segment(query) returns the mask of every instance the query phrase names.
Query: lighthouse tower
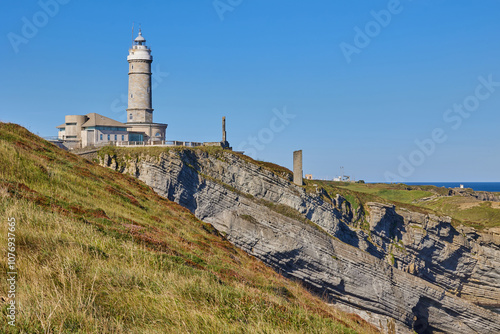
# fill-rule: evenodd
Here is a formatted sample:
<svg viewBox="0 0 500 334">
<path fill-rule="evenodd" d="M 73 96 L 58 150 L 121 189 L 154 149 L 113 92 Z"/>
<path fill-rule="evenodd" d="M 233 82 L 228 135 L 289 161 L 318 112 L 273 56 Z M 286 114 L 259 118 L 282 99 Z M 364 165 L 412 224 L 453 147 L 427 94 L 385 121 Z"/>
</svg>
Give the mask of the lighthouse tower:
<svg viewBox="0 0 500 334">
<path fill-rule="evenodd" d="M 138 31 L 140 32 L 135 40 L 127 58 L 129 65 L 129 84 L 127 118 L 127 123 L 152 123 L 153 119 L 151 80 L 151 64 L 153 60 L 150 49 L 145 44 L 146 40 L 142 35 L 142 31 Z"/>
<path fill-rule="evenodd" d="M 146 40 L 142 35 L 141 29 L 138 35 L 135 39 L 127 57 L 129 65 L 129 84 L 127 116 L 127 130 L 131 133 L 129 137 L 129 141 L 147 142 L 152 142 L 165 141 L 167 124 L 157 123 L 153 123 L 151 64 L 153 60 L 150 49 L 146 45 Z"/>
</svg>

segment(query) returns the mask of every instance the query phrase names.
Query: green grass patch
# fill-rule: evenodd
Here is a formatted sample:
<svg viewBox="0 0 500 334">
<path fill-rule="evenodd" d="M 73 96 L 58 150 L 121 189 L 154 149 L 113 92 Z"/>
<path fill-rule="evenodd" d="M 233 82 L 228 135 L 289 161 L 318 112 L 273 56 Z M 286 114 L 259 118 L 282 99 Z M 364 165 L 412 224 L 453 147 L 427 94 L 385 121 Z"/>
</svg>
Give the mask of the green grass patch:
<svg viewBox="0 0 500 334">
<path fill-rule="evenodd" d="M 244 214 L 245 215 L 240 215 L 239 217 L 251 223 L 256 224 L 257 222 L 257 221 L 253 216 Z"/>
<path fill-rule="evenodd" d="M 500 207 L 489 202 L 482 202 L 470 197 L 454 196 L 447 196 L 450 190 L 445 188 L 432 186 L 410 186 L 402 184 L 370 184 L 324 181 L 314 180 L 313 182 L 325 189 L 332 198 L 339 194 L 348 200 L 354 208 L 354 203 L 358 203 L 362 208 L 368 202 L 376 202 L 396 205 L 395 206 L 400 209 L 404 209 L 425 214 L 433 214 L 442 216 L 446 215 L 452 217 L 452 224 L 456 226 L 461 224 L 481 230 L 485 228 L 500 226 Z M 419 201 L 418 200 L 435 196 L 435 200 Z"/>
<path fill-rule="evenodd" d="M 494 207 L 492 202 L 486 202 L 480 201 L 470 198 L 456 196 L 458 197 L 445 197 L 422 204 L 424 206 L 452 217 L 460 223 L 474 227 L 480 230 L 486 228 L 500 226 L 500 207 L 496 202 Z"/>
</svg>

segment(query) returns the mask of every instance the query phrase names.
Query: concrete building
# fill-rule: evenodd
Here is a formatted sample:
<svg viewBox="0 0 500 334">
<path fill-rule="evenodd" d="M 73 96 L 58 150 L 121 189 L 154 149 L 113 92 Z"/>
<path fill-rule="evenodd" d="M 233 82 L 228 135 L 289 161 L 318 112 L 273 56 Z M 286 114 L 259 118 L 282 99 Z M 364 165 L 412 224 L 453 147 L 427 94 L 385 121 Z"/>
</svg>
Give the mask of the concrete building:
<svg viewBox="0 0 500 334">
<path fill-rule="evenodd" d="M 81 143 L 81 147 L 94 146 L 98 143 L 105 143 L 123 141 L 129 141 L 130 136 L 139 136 L 136 138 L 142 138 L 138 132 L 138 134 L 129 132 L 127 125 L 96 113 L 90 113 L 86 115 L 66 115 L 64 124 L 58 126 L 59 131 L 58 135 L 58 139 L 65 141 L 77 141 Z"/>
<path fill-rule="evenodd" d="M 153 60 L 151 49 L 146 46 L 146 40 L 142 35 L 142 30 L 135 39 L 127 57 L 129 68 L 128 106 L 127 111 L 127 123 L 125 124 L 96 113 L 90 113 L 86 115 L 66 115 L 64 124 L 57 127 L 59 129 L 58 138 L 68 148 L 106 145 L 111 143 L 136 142 L 162 142 L 166 140 L 166 132 L 167 124 L 153 122 L 151 71 L 151 64 Z"/>
</svg>

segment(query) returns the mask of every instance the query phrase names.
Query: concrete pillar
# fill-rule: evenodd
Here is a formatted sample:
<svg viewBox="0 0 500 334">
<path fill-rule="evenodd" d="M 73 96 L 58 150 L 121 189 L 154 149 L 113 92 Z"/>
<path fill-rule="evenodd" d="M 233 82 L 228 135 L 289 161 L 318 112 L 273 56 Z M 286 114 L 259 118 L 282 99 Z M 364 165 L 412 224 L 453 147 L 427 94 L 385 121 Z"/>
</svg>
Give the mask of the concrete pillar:
<svg viewBox="0 0 500 334">
<path fill-rule="evenodd" d="M 298 150 L 293 152 L 293 182 L 297 185 L 301 186 L 303 185 L 303 181 L 302 160 L 302 150 Z"/>
<path fill-rule="evenodd" d="M 227 139 L 226 138 L 226 120 L 225 115 L 222 119 L 222 142 L 225 143 L 226 143 Z"/>
</svg>

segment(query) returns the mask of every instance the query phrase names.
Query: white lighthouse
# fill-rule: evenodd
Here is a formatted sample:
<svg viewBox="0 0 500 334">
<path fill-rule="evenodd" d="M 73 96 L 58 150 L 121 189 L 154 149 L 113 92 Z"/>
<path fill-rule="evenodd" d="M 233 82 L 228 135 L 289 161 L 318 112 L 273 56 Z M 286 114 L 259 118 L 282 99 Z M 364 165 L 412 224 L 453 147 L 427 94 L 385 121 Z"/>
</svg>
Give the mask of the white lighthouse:
<svg viewBox="0 0 500 334">
<path fill-rule="evenodd" d="M 142 35 L 142 31 L 140 30 L 132 45 L 127 58 L 129 65 L 129 77 L 128 98 L 127 119 L 128 131 L 146 134 L 144 138 L 138 138 L 138 141 L 161 141 L 165 140 L 165 132 L 168 124 L 153 123 L 152 92 L 151 78 L 152 74 L 151 69 L 151 64 L 153 60 L 151 53 L 151 49 L 146 46 L 146 40 Z"/>
<path fill-rule="evenodd" d="M 151 50 L 145 45 L 146 39 L 142 36 L 142 32 L 140 31 L 131 49 L 127 58 L 129 65 L 129 76 L 127 122 L 140 123 L 152 123 L 152 103 L 151 80 L 151 65 L 153 58 L 151 55 Z"/>
</svg>

